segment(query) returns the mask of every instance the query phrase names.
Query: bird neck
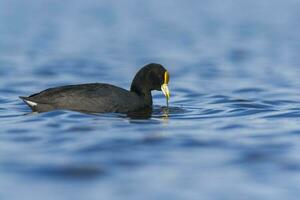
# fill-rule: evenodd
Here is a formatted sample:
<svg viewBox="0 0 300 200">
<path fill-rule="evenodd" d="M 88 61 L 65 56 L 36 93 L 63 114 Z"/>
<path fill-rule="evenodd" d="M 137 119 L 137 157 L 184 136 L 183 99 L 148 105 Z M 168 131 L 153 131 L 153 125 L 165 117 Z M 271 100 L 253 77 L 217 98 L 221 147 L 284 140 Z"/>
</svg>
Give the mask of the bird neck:
<svg viewBox="0 0 300 200">
<path fill-rule="evenodd" d="M 152 97 L 151 90 L 147 88 L 142 88 L 138 85 L 135 85 L 134 82 L 131 86 L 131 87 L 130 91 L 135 93 L 136 94 L 142 99 L 145 105 L 150 107 L 151 105 L 152 107 Z"/>
</svg>

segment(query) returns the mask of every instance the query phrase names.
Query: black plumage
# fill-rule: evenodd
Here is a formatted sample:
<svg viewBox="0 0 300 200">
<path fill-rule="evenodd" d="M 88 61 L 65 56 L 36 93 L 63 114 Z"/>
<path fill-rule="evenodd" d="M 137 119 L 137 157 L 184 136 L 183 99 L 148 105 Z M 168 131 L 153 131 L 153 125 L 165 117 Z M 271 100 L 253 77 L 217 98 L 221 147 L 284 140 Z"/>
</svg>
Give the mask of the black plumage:
<svg viewBox="0 0 300 200">
<path fill-rule="evenodd" d="M 162 90 L 162 89 L 168 100 L 169 96 L 169 90 L 164 89 L 163 85 L 167 87 L 169 76 L 167 70 L 160 64 L 151 63 L 145 66 L 138 71 L 133 80 L 131 86 L 130 91 L 116 86 L 104 83 L 95 83 L 63 86 L 54 88 L 47 89 L 39 93 L 34 94 L 28 97 L 19 97 L 27 104 L 28 104 L 33 111 L 41 112 L 45 112 L 53 110 L 62 109 L 73 110 L 77 111 L 98 113 L 107 112 L 112 112 L 125 113 L 145 108 L 152 108 L 152 99 L 151 90 Z"/>
</svg>

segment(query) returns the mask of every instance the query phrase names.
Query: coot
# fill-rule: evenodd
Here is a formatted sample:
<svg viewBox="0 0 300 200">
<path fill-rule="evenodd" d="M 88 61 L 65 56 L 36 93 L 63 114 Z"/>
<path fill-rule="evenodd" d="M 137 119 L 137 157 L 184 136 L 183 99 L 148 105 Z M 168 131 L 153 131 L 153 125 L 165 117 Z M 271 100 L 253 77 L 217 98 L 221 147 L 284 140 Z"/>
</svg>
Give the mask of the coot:
<svg viewBox="0 0 300 200">
<path fill-rule="evenodd" d="M 39 93 L 34 94 L 28 97 L 20 97 L 34 112 L 45 112 L 53 110 L 62 109 L 72 110 L 76 111 L 97 113 L 110 112 L 126 113 L 145 108 L 152 108 L 152 99 L 151 90 L 161 90 L 166 97 L 167 103 L 170 97 L 168 86 L 169 78 L 169 73 L 161 64 L 151 63 L 143 67 L 138 71 L 133 80 L 131 86 L 130 91 L 116 86 L 104 83 L 95 83 L 75 85 L 69 85 L 47 89 Z"/>
</svg>

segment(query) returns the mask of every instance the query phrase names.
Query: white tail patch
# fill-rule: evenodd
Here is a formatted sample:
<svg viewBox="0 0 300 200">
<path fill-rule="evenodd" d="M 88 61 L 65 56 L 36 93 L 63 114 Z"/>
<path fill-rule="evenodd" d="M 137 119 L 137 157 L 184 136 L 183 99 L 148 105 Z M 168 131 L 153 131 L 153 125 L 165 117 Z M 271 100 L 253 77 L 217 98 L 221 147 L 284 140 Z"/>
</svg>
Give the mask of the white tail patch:
<svg viewBox="0 0 300 200">
<path fill-rule="evenodd" d="M 38 105 L 38 104 L 32 101 L 26 100 L 24 100 L 26 103 L 33 107 Z"/>
</svg>

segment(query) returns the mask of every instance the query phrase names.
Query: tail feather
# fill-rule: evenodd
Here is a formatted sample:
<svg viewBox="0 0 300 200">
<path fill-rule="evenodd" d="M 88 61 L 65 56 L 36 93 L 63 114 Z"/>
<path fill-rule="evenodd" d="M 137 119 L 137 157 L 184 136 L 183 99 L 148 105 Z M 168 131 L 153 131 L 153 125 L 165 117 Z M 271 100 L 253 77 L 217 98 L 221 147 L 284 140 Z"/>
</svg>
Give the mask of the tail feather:
<svg viewBox="0 0 300 200">
<path fill-rule="evenodd" d="M 29 107 L 33 109 L 35 107 L 39 104 L 33 101 L 28 97 L 19 96 L 21 97 L 18 97 L 23 100 Z"/>
</svg>

